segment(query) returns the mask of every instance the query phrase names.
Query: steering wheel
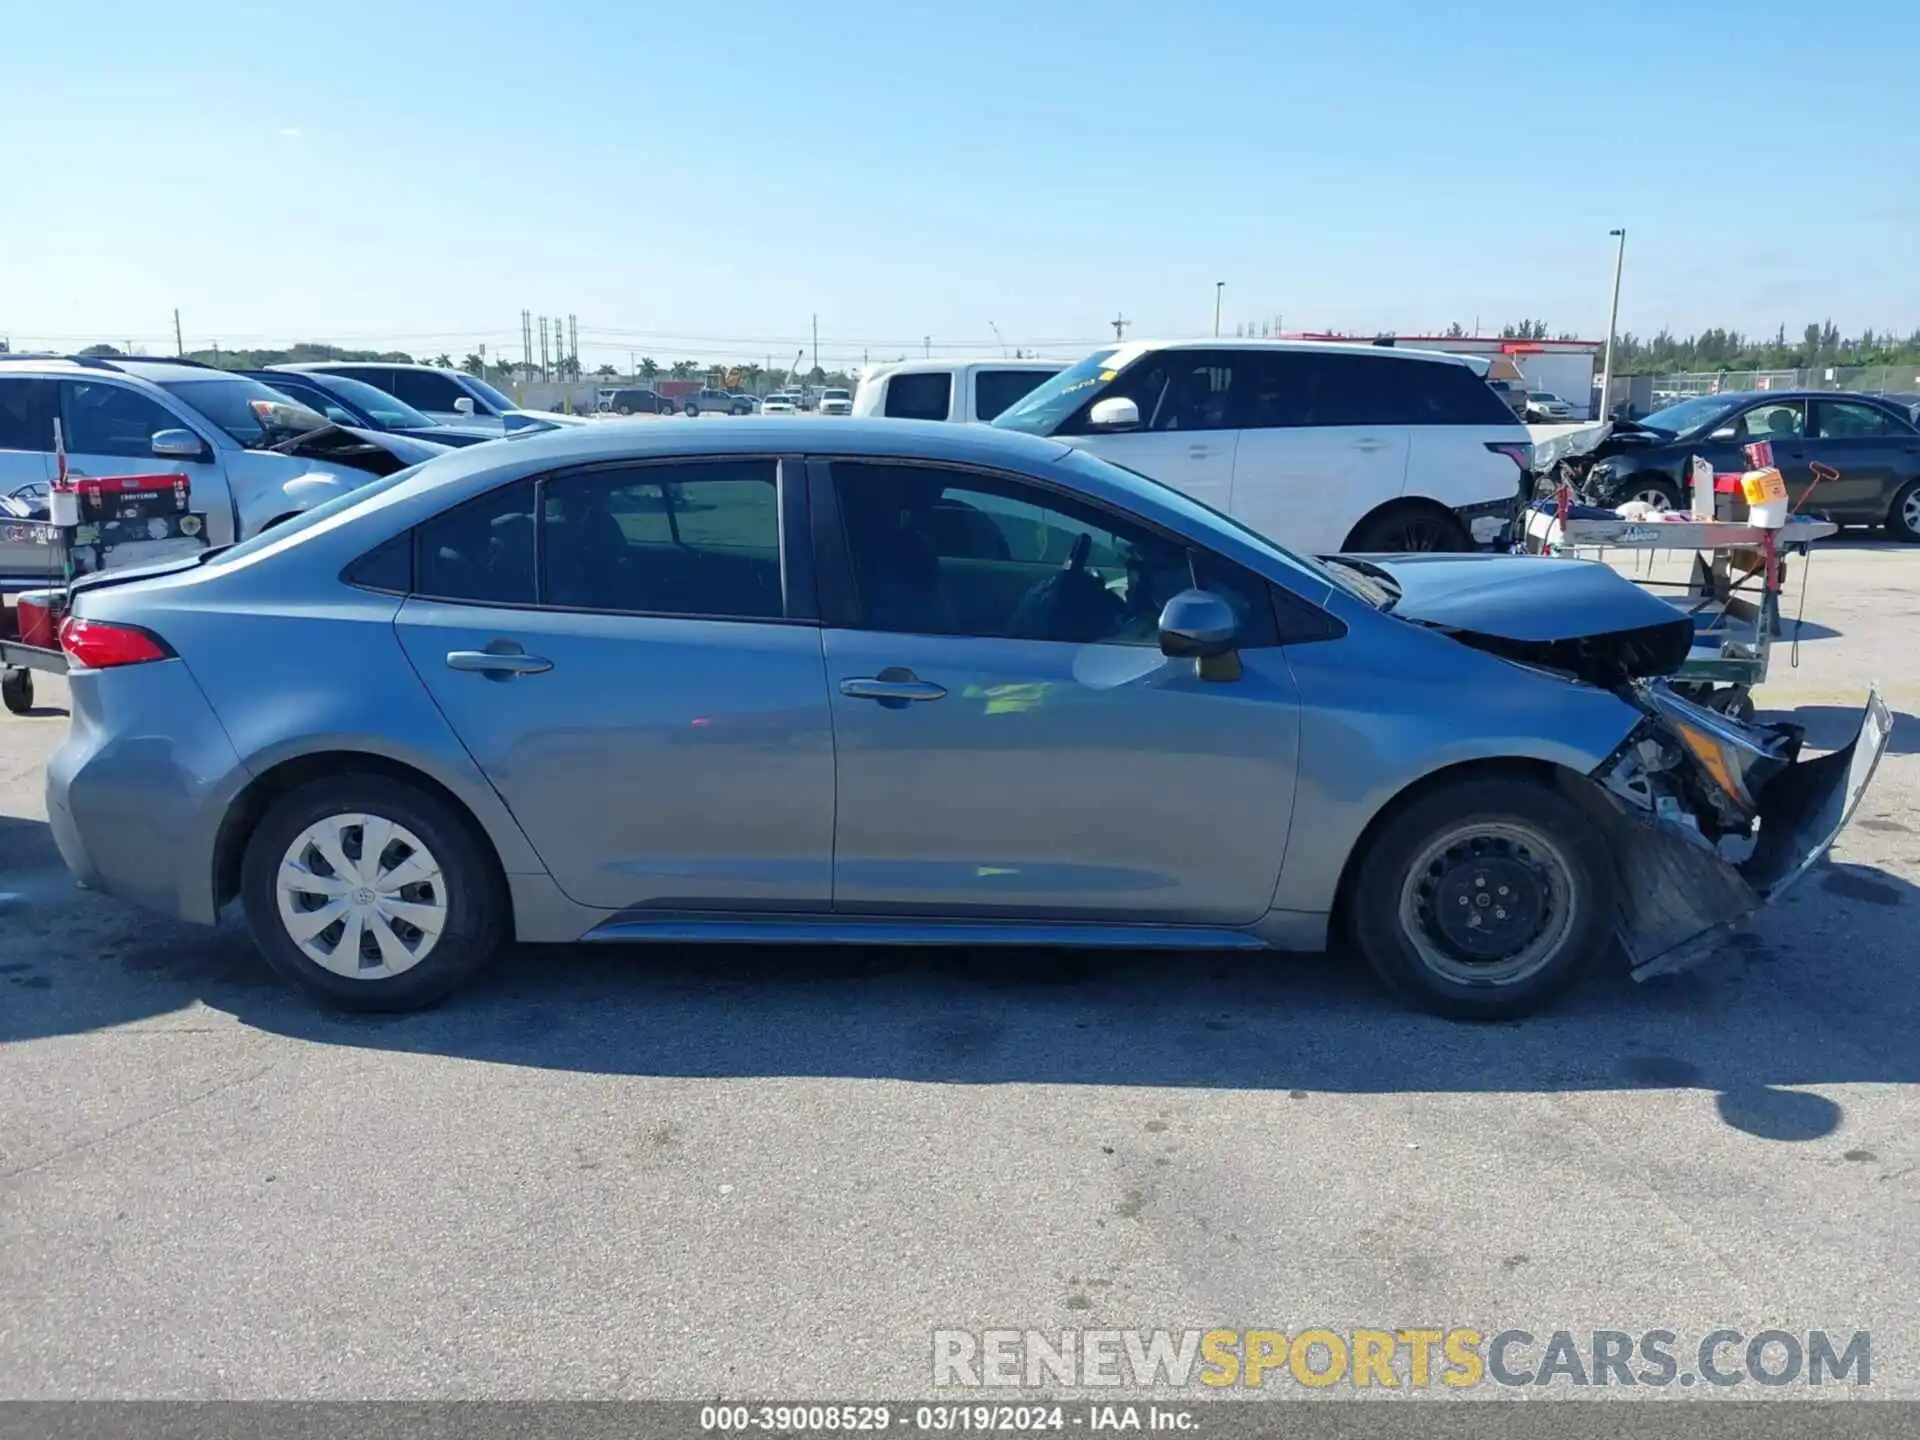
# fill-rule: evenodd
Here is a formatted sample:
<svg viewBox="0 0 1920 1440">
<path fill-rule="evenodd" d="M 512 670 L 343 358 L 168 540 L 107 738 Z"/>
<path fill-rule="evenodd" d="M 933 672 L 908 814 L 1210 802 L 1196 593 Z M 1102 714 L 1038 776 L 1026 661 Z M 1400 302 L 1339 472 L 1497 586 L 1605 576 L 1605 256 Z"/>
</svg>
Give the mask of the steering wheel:
<svg viewBox="0 0 1920 1440">
<path fill-rule="evenodd" d="M 1065 566 L 1066 573 L 1079 574 L 1084 573 L 1092 544 L 1090 532 L 1082 532 L 1075 541 Z"/>
</svg>

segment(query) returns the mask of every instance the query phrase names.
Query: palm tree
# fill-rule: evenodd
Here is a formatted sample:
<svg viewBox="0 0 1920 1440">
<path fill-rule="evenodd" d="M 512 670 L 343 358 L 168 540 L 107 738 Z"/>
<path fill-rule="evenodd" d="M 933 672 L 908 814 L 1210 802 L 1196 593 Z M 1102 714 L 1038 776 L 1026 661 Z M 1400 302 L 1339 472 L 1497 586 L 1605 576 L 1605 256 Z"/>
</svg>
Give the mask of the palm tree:
<svg viewBox="0 0 1920 1440">
<path fill-rule="evenodd" d="M 450 357 L 447 353 L 443 352 L 435 357 L 430 363 L 436 367 L 449 369 L 453 368 L 453 363 Z"/>
<path fill-rule="evenodd" d="M 485 360 L 477 353 L 469 352 L 462 363 L 461 368 L 466 373 L 477 376 L 484 376 L 486 368 Z"/>
<path fill-rule="evenodd" d="M 691 378 L 695 371 L 696 367 L 694 362 L 683 360 L 672 363 L 670 371 L 670 377 L 676 379 L 684 379 Z"/>
<path fill-rule="evenodd" d="M 651 357 L 642 357 L 638 368 L 640 376 L 650 383 L 657 374 L 659 368 L 655 360 Z"/>
<path fill-rule="evenodd" d="M 613 379 L 617 378 L 618 372 L 612 364 L 602 363 L 594 372 L 597 378 Z"/>
</svg>

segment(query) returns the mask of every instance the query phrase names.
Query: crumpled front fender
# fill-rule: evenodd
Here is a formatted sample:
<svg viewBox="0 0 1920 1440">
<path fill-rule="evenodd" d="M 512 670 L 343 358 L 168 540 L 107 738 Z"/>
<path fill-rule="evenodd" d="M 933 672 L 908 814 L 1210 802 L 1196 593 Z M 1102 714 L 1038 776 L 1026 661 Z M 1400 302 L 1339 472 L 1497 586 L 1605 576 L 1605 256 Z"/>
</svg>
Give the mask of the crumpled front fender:
<svg viewBox="0 0 1920 1440">
<path fill-rule="evenodd" d="M 1609 791 L 1604 791 L 1618 813 L 1614 847 L 1619 882 L 1616 927 L 1636 980 L 1680 970 L 1705 959 L 1740 921 L 1778 898 L 1824 857 L 1852 817 L 1890 741 L 1893 719 L 1876 689 L 1869 694 L 1855 738 L 1841 750 L 1795 763 L 1769 781 L 1759 799 L 1757 842 L 1747 859 L 1733 864 L 1675 824 L 1632 809 Z"/>
</svg>

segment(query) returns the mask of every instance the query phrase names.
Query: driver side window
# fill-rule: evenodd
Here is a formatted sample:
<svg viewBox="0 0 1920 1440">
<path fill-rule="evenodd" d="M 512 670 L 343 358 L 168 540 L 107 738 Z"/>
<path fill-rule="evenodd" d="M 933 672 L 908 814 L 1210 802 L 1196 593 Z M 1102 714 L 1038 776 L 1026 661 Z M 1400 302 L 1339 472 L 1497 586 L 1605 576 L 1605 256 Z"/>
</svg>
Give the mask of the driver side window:
<svg viewBox="0 0 1920 1440">
<path fill-rule="evenodd" d="M 161 430 L 183 428 L 182 422 L 153 400 L 130 388 L 109 382 L 71 381 L 62 383 L 62 406 L 65 447 L 72 454 L 133 458 L 152 456 L 152 436 Z"/>
<path fill-rule="evenodd" d="M 1003 475 L 938 467 L 872 462 L 835 462 L 833 469 L 862 629 L 1088 644 L 1158 645 L 1158 615 L 1169 599 L 1194 585 L 1194 560 L 1186 544 L 1117 514 Z M 1273 615 L 1263 582 L 1217 562 L 1207 563 L 1209 585 L 1248 617 L 1248 644 L 1272 643 Z"/>
<path fill-rule="evenodd" d="M 1805 405 L 1800 402 L 1779 402 L 1759 405 L 1744 412 L 1734 423 L 1737 440 L 1742 443 L 1801 439 L 1805 433 Z"/>
</svg>

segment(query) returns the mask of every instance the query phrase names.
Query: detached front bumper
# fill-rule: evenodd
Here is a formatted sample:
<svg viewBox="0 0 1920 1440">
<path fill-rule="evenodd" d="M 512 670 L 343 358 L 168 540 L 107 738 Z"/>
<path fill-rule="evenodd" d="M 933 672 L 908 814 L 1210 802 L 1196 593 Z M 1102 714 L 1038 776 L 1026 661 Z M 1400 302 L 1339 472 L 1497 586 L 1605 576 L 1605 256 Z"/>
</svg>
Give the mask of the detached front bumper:
<svg viewBox="0 0 1920 1440">
<path fill-rule="evenodd" d="M 1890 741 L 1893 719 L 1876 689 L 1870 692 L 1854 738 L 1846 747 L 1810 760 L 1798 760 L 1768 781 L 1759 797 L 1757 839 L 1748 857 L 1733 863 L 1673 823 L 1615 801 L 1621 816 L 1615 848 L 1619 880 L 1617 931 L 1636 980 L 1685 969 L 1709 956 L 1740 921 L 1778 899 L 1826 855 L 1856 810 Z"/>
</svg>

